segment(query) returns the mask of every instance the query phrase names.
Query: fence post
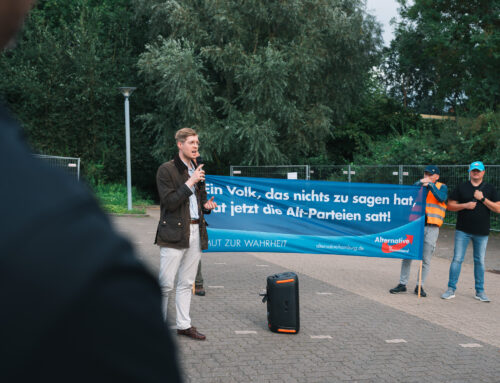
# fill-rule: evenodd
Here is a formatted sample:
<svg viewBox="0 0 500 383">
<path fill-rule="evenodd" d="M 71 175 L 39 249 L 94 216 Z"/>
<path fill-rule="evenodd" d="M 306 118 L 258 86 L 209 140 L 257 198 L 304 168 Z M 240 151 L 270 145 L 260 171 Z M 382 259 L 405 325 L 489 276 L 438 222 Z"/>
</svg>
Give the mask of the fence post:
<svg viewBox="0 0 500 383">
<path fill-rule="evenodd" d="M 77 179 L 79 182 L 80 176 L 80 158 L 78 158 L 77 165 Z"/>
<path fill-rule="evenodd" d="M 399 184 L 402 185 L 403 183 L 403 165 L 399 165 Z"/>
<path fill-rule="evenodd" d="M 306 180 L 310 180 L 310 165 L 305 165 L 306 169 Z"/>
<path fill-rule="evenodd" d="M 351 183 L 351 166 L 349 163 L 348 168 L 348 182 Z"/>
<path fill-rule="evenodd" d="M 233 174 L 233 165 L 230 165 L 230 175 L 232 178 Z"/>
</svg>

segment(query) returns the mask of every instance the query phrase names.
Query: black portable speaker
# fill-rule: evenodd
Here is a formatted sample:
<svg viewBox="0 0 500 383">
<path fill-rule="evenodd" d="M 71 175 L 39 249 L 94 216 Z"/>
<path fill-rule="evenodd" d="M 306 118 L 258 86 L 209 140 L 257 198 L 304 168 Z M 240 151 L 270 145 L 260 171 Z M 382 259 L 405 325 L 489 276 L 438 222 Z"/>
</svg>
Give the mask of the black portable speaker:
<svg viewBox="0 0 500 383">
<path fill-rule="evenodd" d="M 285 272 L 283 273 L 275 274 L 267 277 L 267 290 L 264 296 L 263 302 L 267 301 L 267 310 L 268 326 L 272 332 L 295 334 L 299 332 L 300 325 L 299 312 L 299 283 L 297 275 L 292 272 Z"/>
</svg>

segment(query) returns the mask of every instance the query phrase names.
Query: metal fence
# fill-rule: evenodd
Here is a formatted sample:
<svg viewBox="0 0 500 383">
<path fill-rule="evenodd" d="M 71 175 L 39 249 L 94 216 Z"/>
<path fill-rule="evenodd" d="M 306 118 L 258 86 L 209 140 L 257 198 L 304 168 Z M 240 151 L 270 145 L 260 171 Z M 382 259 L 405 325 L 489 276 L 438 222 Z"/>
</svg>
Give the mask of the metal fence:
<svg viewBox="0 0 500 383">
<path fill-rule="evenodd" d="M 280 165 L 276 166 L 230 166 L 230 176 L 273 178 L 279 178 L 332 181 L 412 185 L 423 176 L 425 165 L 289 165 L 285 166 Z M 468 165 L 439 165 L 440 171 L 440 181 L 446 184 L 450 192 L 460 183 L 468 180 Z M 485 181 L 495 186 L 496 190 L 500 191 L 500 165 L 486 165 Z M 500 214 L 491 213 L 491 226 L 493 231 L 500 231 Z M 445 224 L 452 224 L 456 222 L 457 213 L 447 211 Z"/>
<path fill-rule="evenodd" d="M 51 167 L 62 169 L 74 177 L 78 180 L 80 179 L 80 158 L 54 156 L 46 155 L 35 154 L 34 157 L 42 160 Z"/>
<path fill-rule="evenodd" d="M 272 165 L 270 166 L 230 166 L 230 175 L 233 176 L 253 177 L 268 178 L 309 179 L 311 173 L 309 165 Z"/>
</svg>

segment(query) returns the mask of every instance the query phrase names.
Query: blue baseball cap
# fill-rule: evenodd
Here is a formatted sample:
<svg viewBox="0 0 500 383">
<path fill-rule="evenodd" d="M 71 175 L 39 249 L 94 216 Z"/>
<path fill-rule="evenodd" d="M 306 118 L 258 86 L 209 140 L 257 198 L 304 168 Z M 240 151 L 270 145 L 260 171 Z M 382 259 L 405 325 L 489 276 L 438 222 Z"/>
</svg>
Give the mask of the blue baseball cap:
<svg viewBox="0 0 500 383">
<path fill-rule="evenodd" d="M 471 163 L 469 168 L 469 172 L 473 170 L 475 170 L 484 171 L 485 169 L 484 164 L 480 161 L 476 161 L 472 163 Z"/>
<path fill-rule="evenodd" d="M 424 170 L 424 172 L 428 173 L 432 175 L 437 174 L 439 175 L 440 173 L 439 168 L 437 166 L 433 165 L 428 165 Z"/>
</svg>

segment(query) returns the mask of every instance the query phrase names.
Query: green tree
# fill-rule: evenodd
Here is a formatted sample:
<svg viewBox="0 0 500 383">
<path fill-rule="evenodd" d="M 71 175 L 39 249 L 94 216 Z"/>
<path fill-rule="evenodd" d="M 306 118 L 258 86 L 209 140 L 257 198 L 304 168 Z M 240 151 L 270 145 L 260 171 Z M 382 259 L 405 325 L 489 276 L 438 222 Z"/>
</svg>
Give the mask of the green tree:
<svg viewBox="0 0 500 383">
<path fill-rule="evenodd" d="M 475 0 L 471 1 L 455 0 L 434 1 L 430 0 L 415 0 L 410 3 L 406 0 L 398 0 L 401 6 L 400 13 L 402 20 L 396 27 L 395 38 L 387 52 L 384 68 L 393 95 L 418 111 L 440 113 L 451 108 L 458 112 L 478 114 L 488 110 L 496 110 L 500 102 L 500 84 L 498 80 L 498 69 L 500 65 L 500 31 L 499 26 L 500 0 Z"/>
<path fill-rule="evenodd" d="M 144 45 L 142 29 L 138 28 L 131 0 L 74 0 L 70 1 L 54 0 L 40 0 L 28 18 L 25 30 L 16 49 L 6 52 L 0 56 L 0 92 L 22 122 L 36 151 L 46 154 L 81 157 L 85 174 L 91 182 L 122 181 L 125 176 L 124 125 L 123 98 L 116 87 L 121 85 L 138 83 L 136 64 L 138 54 Z M 156 163 L 151 156 L 149 138 L 137 129 L 133 129 L 133 163 L 134 181 L 141 183 L 152 182 L 140 178 L 146 173 L 153 181 Z M 140 100 L 144 97 L 134 97 L 131 110 L 141 110 Z"/>
<path fill-rule="evenodd" d="M 330 155 L 334 163 L 341 164 L 353 161 L 355 157 L 358 159 L 363 158 L 363 162 L 378 161 L 378 158 L 371 158 L 372 146 L 379 142 L 383 142 L 393 135 L 402 135 L 411 128 L 419 125 L 421 120 L 414 112 L 405 108 L 397 101 L 387 95 L 378 73 L 374 71 L 359 98 L 359 105 L 352 109 L 348 115 L 346 122 L 333 131 L 333 136 L 328 145 L 337 149 Z"/>
<path fill-rule="evenodd" d="M 151 41 L 139 61 L 139 69 L 156 98 L 151 110 L 143 116 L 145 126 L 157 140 L 156 155 L 159 159 L 170 154 L 166 148 L 173 147 L 173 132 L 180 127 L 187 126 L 198 128 L 204 145 L 209 148 L 200 150 L 220 167 L 233 163 L 255 164 L 301 162 L 310 157 L 325 156 L 331 149 L 326 144 L 337 126 L 343 123 L 351 110 L 357 106 L 369 75 L 370 68 L 377 63 L 379 48 L 381 44 L 380 28 L 373 18 L 365 13 L 363 1 L 324 1 L 320 0 L 290 1 L 210 1 L 184 0 L 180 1 L 136 0 L 139 15 L 149 15 Z"/>
<path fill-rule="evenodd" d="M 358 150 L 354 156 L 354 163 L 377 164 L 427 164 L 431 163 L 444 164 L 466 164 L 479 159 L 488 164 L 500 164 L 500 148 L 497 143 L 500 136 L 500 112 L 488 112 L 476 118 L 459 118 L 455 121 L 450 120 L 446 121 L 424 120 L 417 115 L 413 115 L 414 122 L 407 118 L 407 123 L 399 130 L 381 139 L 372 139 L 364 151 Z"/>
</svg>

